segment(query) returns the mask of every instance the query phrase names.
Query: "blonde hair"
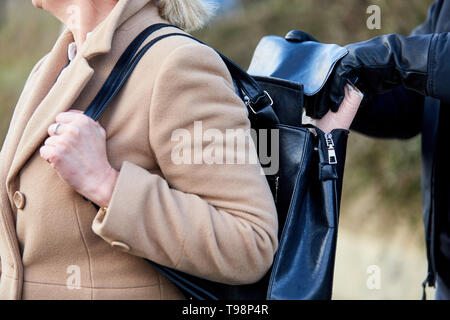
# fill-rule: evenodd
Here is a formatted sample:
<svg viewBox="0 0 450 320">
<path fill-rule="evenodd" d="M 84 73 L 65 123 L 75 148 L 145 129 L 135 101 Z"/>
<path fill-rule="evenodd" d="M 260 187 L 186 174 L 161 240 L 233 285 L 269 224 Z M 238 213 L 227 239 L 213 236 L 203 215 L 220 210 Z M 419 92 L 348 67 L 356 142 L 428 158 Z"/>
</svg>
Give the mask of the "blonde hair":
<svg viewBox="0 0 450 320">
<path fill-rule="evenodd" d="M 189 31 L 195 30 L 203 27 L 208 20 L 214 15 L 216 7 L 211 0 L 155 0 L 159 8 L 161 16 L 167 20 L 172 24 L 177 26 L 184 30 Z"/>
</svg>

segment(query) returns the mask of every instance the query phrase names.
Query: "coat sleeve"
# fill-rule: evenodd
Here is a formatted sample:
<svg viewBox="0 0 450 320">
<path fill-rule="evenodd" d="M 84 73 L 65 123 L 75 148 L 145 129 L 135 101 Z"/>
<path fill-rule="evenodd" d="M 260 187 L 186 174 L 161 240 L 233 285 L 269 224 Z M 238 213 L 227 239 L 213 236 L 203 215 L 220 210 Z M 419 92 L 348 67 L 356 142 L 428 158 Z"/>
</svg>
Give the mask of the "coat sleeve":
<svg viewBox="0 0 450 320">
<path fill-rule="evenodd" d="M 385 94 L 374 96 L 363 103 L 358 112 L 352 124 L 351 129 L 366 135 L 379 138 L 389 138 L 406 139 L 414 137 L 421 132 L 424 108 L 424 97 L 416 92 L 410 91 L 403 87 L 400 87 Z"/>
<path fill-rule="evenodd" d="M 444 0 L 436 0 L 430 7 L 428 13 L 427 19 L 426 20 L 423 24 L 418 26 L 412 31 L 412 35 L 424 34 L 428 34 L 436 32 L 436 26 L 438 22 L 441 11 L 442 8 L 444 4 Z"/>
<path fill-rule="evenodd" d="M 241 163 L 243 152 L 253 159 L 256 153 L 251 139 L 245 139 L 244 147 L 236 151 L 234 144 L 227 140 L 230 130 L 248 130 L 250 126 L 246 107 L 235 93 L 231 77 L 225 65 L 216 52 L 205 46 L 195 43 L 188 43 L 174 50 L 163 62 L 155 82 L 150 106 L 149 142 L 161 171 L 158 175 L 129 162 L 124 162 L 107 213 L 98 213 L 93 224 L 93 230 L 108 242 L 119 241 L 125 243 L 131 254 L 147 258 L 160 264 L 207 279 L 228 284 L 244 284 L 258 281 L 270 268 L 278 243 L 278 223 L 275 205 L 267 182 L 259 164 Z M 181 144 L 183 156 L 188 155 L 191 163 L 177 159 Z M 220 164 L 220 159 L 225 159 L 224 164 Z M 223 152 L 223 157 L 216 156 Z"/>
<path fill-rule="evenodd" d="M 404 139 L 413 137 L 421 132 L 424 107 L 424 97 L 412 91 L 409 91 L 402 86 L 385 94 L 372 97 L 363 103 L 352 125 L 352 129 L 359 132 L 373 137 L 384 138 L 397 138 Z M 411 35 L 417 35 L 434 33 L 440 14 L 443 4 L 443 0 L 436 0 L 430 8 L 425 22 L 414 29 Z"/>
</svg>

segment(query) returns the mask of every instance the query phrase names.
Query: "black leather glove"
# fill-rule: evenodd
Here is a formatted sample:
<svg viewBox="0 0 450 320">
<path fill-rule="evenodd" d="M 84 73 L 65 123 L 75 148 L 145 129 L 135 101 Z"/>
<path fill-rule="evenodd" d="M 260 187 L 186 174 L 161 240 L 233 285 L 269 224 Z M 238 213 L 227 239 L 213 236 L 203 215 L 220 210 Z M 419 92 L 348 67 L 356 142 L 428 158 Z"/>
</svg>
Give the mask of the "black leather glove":
<svg viewBox="0 0 450 320">
<path fill-rule="evenodd" d="M 450 45 L 448 33 L 441 33 L 406 37 L 396 34 L 382 36 L 363 42 L 352 44 L 346 46 L 349 52 L 336 66 L 334 71 L 324 87 L 319 93 L 312 113 L 315 118 L 322 118 L 330 109 L 336 112 L 344 97 L 344 86 L 348 82 L 353 84 L 367 96 L 384 93 L 402 85 L 406 88 L 417 92 L 423 95 L 450 102 Z"/>
</svg>

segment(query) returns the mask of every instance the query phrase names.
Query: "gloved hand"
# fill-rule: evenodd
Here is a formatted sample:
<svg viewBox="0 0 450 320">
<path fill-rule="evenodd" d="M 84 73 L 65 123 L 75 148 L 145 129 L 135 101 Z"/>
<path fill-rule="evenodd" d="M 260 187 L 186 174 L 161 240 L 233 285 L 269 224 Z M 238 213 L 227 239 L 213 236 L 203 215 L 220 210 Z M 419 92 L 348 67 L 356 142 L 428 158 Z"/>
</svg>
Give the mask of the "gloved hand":
<svg viewBox="0 0 450 320">
<path fill-rule="evenodd" d="M 318 94 L 314 110 L 310 110 L 309 114 L 316 118 L 322 118 L 330 109 L 336 113 L 344 97 L 344 88 L 348 81 L 362 91 L 366 97 L 375 94 L 381 94 L 402 85 L 423 95 L 450 102 L 450 45 L 448 33 L 441 33 L 406 37 L 396 34 L 382 36 L 363 42 L 347 45 L 348 54 L 338 62 L 333 73 L 322 90 Z"/>
</svg>

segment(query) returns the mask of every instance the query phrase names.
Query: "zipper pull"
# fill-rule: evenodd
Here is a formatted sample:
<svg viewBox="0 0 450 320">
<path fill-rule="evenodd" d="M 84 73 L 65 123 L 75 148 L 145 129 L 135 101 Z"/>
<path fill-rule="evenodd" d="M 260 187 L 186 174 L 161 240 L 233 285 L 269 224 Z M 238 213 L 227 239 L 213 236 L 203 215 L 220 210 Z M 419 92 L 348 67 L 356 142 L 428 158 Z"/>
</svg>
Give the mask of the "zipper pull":
<svg viewBox="0 0 450 320">
<path fill-rule="evenodd" d="M 275 181 L 275 196 L 274 198 L 276 204 L 278 202 L 278 198 L 279 182 L 279 177 L 277 174 Z"/>
<path fill-rule="evenodd" d="M 333 138 L 331 133 L 329 133 L 325 135 L 327 147 L 328 149 L 328 161 L 330 165 L 332 165 L 337 164 L 337 160 Z"/>
</svg>

